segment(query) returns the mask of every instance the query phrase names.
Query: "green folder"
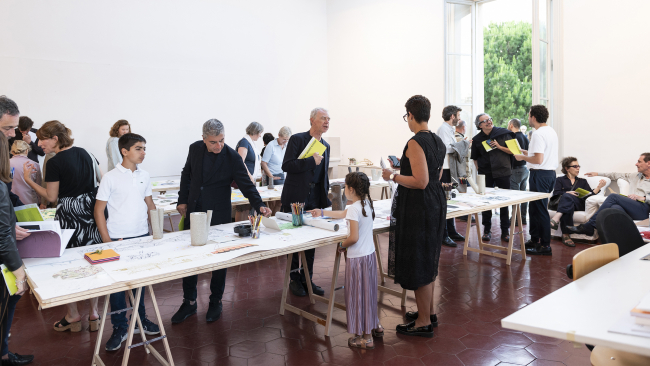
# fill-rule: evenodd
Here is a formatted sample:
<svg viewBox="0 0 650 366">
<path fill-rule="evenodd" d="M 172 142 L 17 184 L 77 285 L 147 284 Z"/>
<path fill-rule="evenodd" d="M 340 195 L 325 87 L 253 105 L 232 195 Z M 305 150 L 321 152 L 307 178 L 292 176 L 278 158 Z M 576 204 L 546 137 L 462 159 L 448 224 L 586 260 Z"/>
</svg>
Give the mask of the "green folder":
<svg viewBox="0 0 650 366">
<path fill-rule="evenodd" d="M 1 265 L 2 274 L 4 278 L 6 285 L 10 295 L 14 295 L 17 291 L 16 278 L 14 274 L 5 266 Z"/>
<path fill-rule="evenodd" d="M 19 206 L 14 209 L 16 214 L 17 220 L 19 222 L 26 222 L 41 221 L 45 221 L 39 209 L 38 205 L 34 204 L 27 204 L 29 205 Z"/>
<path fill-rule="evenodd" d="M 581 188 L 577 188 L 575 191 L 577 194 L 578 192 L 578 198 L 582 198 L 581 199 L 587 196 L 592 194 L 592 193 L 586 190 Z"/>
</svg>

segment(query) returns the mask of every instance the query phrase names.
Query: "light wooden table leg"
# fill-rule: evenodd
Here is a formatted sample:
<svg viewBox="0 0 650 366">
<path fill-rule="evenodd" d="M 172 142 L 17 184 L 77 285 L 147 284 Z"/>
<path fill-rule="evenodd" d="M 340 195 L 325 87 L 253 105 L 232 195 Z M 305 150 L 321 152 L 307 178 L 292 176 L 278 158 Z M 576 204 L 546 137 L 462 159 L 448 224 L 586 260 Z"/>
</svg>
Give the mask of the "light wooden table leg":
<svg viewBox="0 0 650 366">
<path fill-rule="evenodd" d="M 520 235 L 520 249 L 521 255 L 523 260 L 526 260 L 526 255 L 525 240 L 524 231 L 522 223 L 521 208 L 521 204 L 518 204 L 518 211 L 517 218 L 519 227 L 521 231 L 519 235 Z"/>
<path fill-rule="evenodd" d="M 479 217 L 478 213 L 475 213 L 476 227 L 477 231 L 479 248 L 482 250 L 484 250 L 483 246 L 482 235 L 481 225 L 479 221 Z"/>
<path fill-rule="evenodd" d="M 142 341 L 146 343 L 147 341 L 142 322 L 140 318 L 139 313 L 132 312 L 131 317 L 135 316 L 137 320 L 138 327 L 139 327 L 142 340 Z M 133 294 L 131 290 L 127 290 L 132 308 L 135 309 L 134 304 L 134 298 Z M 145 350 L 148 355 L 149 353 L 149 349 L 145 346 Z M 144 297 L 144 294 L 141 296 Z"/>
<path fill-rule="evenodd" d="M 287 296 L 289 288 L 290 280 L 291 263 L 292 261 L 293 253 L 289 253 L 287 257 L 287 261 L 284 281 L 283 288 L 281 303 L 280 309 L 279 312 L 280 315 L 284 315 Z"/>
<path fill-rule="evenodd" d="M 385 280 L 386 274 L 383 269 L 383 265 L 382 258 L 380 250 L 378 235 L 379 234 L 374 234 L 373 237 L 378 265 L 379 273 L 381 281 L 381 286 L 385 285 Z"/>
<path fill-rule="evenodd" d="M 100 325 L 98 333 L 96 342 L 95 349 L 91 366 L 101 365 L 103 366 L 103 363 L 99 357 L 99 352 L 101 345 L 103 332 L 107 316 L 108 308 L 110 300 L 110 295 L 105 295 L 105 302 L 103 310 L 101 317 Z M 99 359 L 99 362 L 96 360 Z"/>
<path fill-rule="evenodd" d="M 130 347 L 132 343 L 133 339 L 133 335 L 137 318 L 136 316 L 132 316 L 129 325 L 127 334 L 127 338 L 122 362 L 122 366 L 126 366 L 128 364 L 128 360 L 130 355 Z M 142 289 L 141 287 L 136 290 L 135 303 L 132 308 L 132 312 L 137 314 L 139 306 L 139 301 L 142 294 Z"/>
<path fill-rule="evenodd" d="M 160 330 L 163 343 L 167 357 L 167 365 L 162 357 L 152 346 L 148 345 L 146 347 L 150 349 L 152 353 L 163 365 L 168 366 L 174 366 L 173 358 L 172 357 L 171 352 L 161 316 L 155 295 L 153 289 L 153 285 L 148 285 L 149 291 Z"/>
<path fill-rule="evenodd" d="M 465 235 L 465 241 L 464 245 L 463 254 L 465 256 L 467 256 L 468 249 L 470 240 L 471 230 L 471 224 L 472 216 L 471 214 L 466 217 L 468 218 L 467 223 Z M 480 236 L 479 239 L 480 241 Z"/>
<path fill-rule="evenodd" d="M 333 311 L 335 304 L 335 295 L 337 282 L 339 271 L 341 253 L 338 250 L 338 245 L 335 250 L 336 250 L 336 254 L 335 259 L 333 273 L 331 281 L 330 294 L 328 300 L 328 308 L 326 317 L 325 332 L 325 336 L 329 336 L 331 326 Z"/>
<path fill-rule="evenodd" d="M 515 220 L 511 220 L 510 231 L 509 239 L 506 256 L 507 256 L 506 260 L 506 264 L 509 265 L 511 264 L 512 253 L 513 249 L 514 237 L 516 233 L 515 222 Z M 518 205 L 513 205 L 512 207 L 513 213 L 513 217 L 517 217 L 518 211 Z"/>
<path fill-rule="evenodd" d="M 314 293 L 313 295 L 312 283 L 307 263 L 306 256 L 304 251 L 301 251 L 300 254 L 302 263 L 301 264 L 303 272 L 305 276 L 309 296 L 311 304 L 315 304 Z"/>
</svg>

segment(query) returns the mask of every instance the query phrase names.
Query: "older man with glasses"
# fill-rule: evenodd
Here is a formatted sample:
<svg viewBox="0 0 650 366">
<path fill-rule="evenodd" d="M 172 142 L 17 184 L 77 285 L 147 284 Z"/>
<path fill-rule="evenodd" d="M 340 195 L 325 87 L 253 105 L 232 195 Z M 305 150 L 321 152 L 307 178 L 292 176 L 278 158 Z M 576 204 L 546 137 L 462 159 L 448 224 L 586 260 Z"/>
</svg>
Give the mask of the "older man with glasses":
<svg viewBox="0 0 650 366">
<path fill-rule="evenodd" d="M 487 114 L 483 113 L 476 116 L 475 123 L 477 129 L 482 130 L 472 139 L 471 157 L 474 161 L 478 174 L 485 175 L 486 187 L 496 187 L 506 189 L 510 189 L 510 180 L 512 172 L 513 156 L 511 151 L 506 146 L 505 141 L 515 139 L 515 134 L 507 129 L 493 126 L 492 118 Z M 508 207 L 502 207 L 500 211 L 501 240 L 505 241 L 509 241 L 509 214 Z M 482 212 L 482 223 L 484 227 L 484 233 L 482 237 L 483 241 L 491 241 L 492 210 Z M 486 148 L 484 141 L 489 147 Z"/>
</svg>

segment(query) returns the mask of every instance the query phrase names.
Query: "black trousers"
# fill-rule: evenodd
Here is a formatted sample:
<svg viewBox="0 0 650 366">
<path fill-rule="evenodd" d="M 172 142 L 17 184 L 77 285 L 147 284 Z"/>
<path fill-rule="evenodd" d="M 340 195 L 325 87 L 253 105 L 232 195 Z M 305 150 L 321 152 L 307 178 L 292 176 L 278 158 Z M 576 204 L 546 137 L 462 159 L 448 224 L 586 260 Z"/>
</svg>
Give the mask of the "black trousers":
<svg viewBox="0 0 650 366">
<path fill-rule="evenodd" d="M 486 186 L 492 188 L 496 187 L 504 189 L 510 189 L 510 180 L 511 176 L 509 175 L 503 177 L 495 178 L 490 174 L 485 174 Z M 510 225 L 509 214 L 509 210 L 507 206 L 500 208 L 500 226 L 502 235 L 508 234 Z M 492 210 L 482 212 L 482 223 L 484 227 L 484 232 L 489 232 L 491 229 L 492 221 Z"/>
<path fill-rule="evenodd" d="M 457 234 L 457 232 L 455 226 L 455 220 L 456 219 L 452 218 L 446 220 L 445 230 L 444 235 L 445 238 L 449 236 L 450 235 Z M 451 178 L 450 169 L 443 169 L 443 172 L 441 180 L 442 183 L 450 183 L 452 182 Z"/>
<path fill-rule="evenodd" d="M 11 327 L 17 302 L 20 300 L 21 296 L 17 295 L 10 296 L 3 276 L 0 276 L 0 338 L 1 356 L 4 356 L 8 354 L 8 337 Z"/>
<path fill-rule="evenodd" d="M 585 211 L 585 199 L 581 199 L 568 193 L 564 193 L 560 199 L 558 206 L 557 212 L 561 213 L 563 214 L 560 220 L 560 226 L 562 234 L 570 234 L 566 228 L 568 226 L 574 226 L 573 217 L 574 211 Z"/>
<path fill-rule="evenodd" d="M 300 254 L 299 252 L 293 253 L 290 277 L 294 281 L 306 282 L 304 271 L 305 264 L 307 267 L 309 272 L 310 278 L 313 278 L 313 266 L 315 255 L 315 249 L 304 250 L 307 262 L 308 263 L 303 263 L 303 267 L 299 270 L 300 266 L 299 262 Z M 315 185 L 310 189 L 310 193 L 305 203 L 305 211 L 320 208 L 326 208 L 324 207 L 318 207 L 320 202 L 322 187 L 319 185 Z M 291 212 L 291 208 L 289 207 L 287 212 Z M 285 210 L 284 206 L 282 210 Z"/>
</svg>

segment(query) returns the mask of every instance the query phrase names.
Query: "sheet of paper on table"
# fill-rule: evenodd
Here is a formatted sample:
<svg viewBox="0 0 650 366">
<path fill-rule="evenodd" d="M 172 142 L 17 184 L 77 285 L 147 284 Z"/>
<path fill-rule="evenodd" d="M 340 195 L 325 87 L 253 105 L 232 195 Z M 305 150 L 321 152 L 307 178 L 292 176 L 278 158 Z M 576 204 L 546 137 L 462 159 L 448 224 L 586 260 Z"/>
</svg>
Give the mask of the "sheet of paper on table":
<svg viewBox="0 0 650 366">
<path fill-rule="evenodd" d="M 650 338 L 650 326 L 638 324 L 635 321 L 634 317 L 628 314 L 626 314 L 617 321 L 608 331 L 613 333 L 617 333 L 630 335 L 648 338 Z"/>
</svg>

